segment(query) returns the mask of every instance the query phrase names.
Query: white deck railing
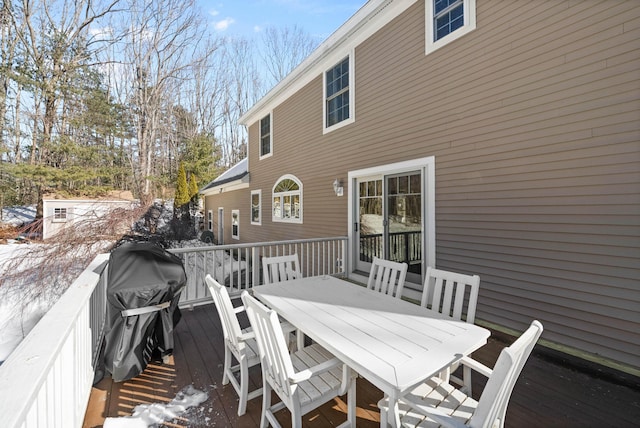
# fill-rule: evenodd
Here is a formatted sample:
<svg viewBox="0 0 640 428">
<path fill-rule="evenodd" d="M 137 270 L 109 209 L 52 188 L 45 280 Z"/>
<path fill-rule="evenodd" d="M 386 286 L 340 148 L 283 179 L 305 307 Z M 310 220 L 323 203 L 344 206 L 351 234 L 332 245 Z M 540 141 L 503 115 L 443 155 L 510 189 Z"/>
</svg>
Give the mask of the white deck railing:
<svg viewBox="0 0 640 428">
<path fill-rule="evenodd" d="M 227 286 L 231 295 L 238 294 L 243 290 L 262 283 L 261 268 L 261 257 L 298 254 L 303 276 L 330 275 L 338 275 L 347 273 L 346 258 L 347 237 L 331 237 L 314 239 L 281 241 L 246 244 L 174 249 L 169 250 L 182 258 L 188 280 L 186 288 L 181 292 L 180 306 L 195 305 L 212 301 L 204 282 L 205 274 L 210 274 L 219 282 Z"/>
<path fill-rule="evenodd" d="M 73 428 L 82 426 L 94 376 L 94 371 L 102 342 L 105 317 L 108 253 L 96 257 L 0 367 L 0 415 L 3 428 Z M 304 276 L 331 274 L 346 274 L 346 237 L 320 239 L 176 249 L 171 251 L 183 258 L 188 280 L 187 286 L 181 295 L 180 306 L 187 306 L 211 302 L 204 285 L 204 276 L 208 273 L 215 275 L 218 281 L 224 281 L 234 294 L 261 282 L 260 257 L 298 253 Z"/>
</svg>

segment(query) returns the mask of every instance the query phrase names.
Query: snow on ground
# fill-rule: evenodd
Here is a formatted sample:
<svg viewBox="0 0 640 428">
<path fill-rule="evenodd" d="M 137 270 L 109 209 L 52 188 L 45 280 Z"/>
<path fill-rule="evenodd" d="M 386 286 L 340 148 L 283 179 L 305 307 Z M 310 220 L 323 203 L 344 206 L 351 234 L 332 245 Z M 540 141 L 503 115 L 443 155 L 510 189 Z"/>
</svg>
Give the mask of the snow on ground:
<svg viewBox="0 0 640 428">
<path fill-rule="evenodd" d="M 135 407 L 131 416 L 113 418 L 109 417 L 105 419 L 103 428 L 141 428 L 154 427 L 165 422 L 176 419 L 185 413 L 189 408 L 198 406 L 208 399 L 208 394 L 189 385 L 181 390 L 169 403 L 163 403 L 141 404 Z"/>
<path fill-rule="evenodd" d="M 36 205 L 30 205 L 28 206 L 23 206 L 3 207 L 1 213 L 0 222 L 16 227 L 20 227 L 34 220 L 36 213 Z"/>
<path fill-rule="evenodd" d="M 0 370 L 2 363 L 55 302 L 53 295 L 44 299 L 30 300 L 30 305 L 21 305 L 25 293 L 19 287 L 7 287 L 0 288 Z M 180 417 L 184 418 L 187 413 L 203 411 L 202 407 L 196 408 L 208 399 L 208 394 L 189 385 L 179 392 L 170 403 L 141 404 L 135 407 L 131 416 L 115 418 L 107 418 L 103 426 L 107 428 L 132 428 L 156 426 Z M 12 259 L 28 257 L 33 249 L 45 244 L 27 244 L 10 238 L 7 244 L 0 245 L 0 277 L 4 277 Z M 4 207 L 0 223 L 15 227 L 20 227 L 34 221 L 36 210 L 35 206 Z M 159 231 L 168 226 L 172 217 L 172 203 L 155 204 L 162 213 L 156 219 L 156 226 Z M 167 243 L 170 248 L 193 247 L 209 245 L 195 239 L 178 242 L 172 241 Z M 223 258 L 217 258 L 215 270 L 229 275 L 229 261 L 227 256 Z M 234 262 L 234 269 L 244 268 L 243 263 Z M 56 276 L 54 271 L 51 276 Z"/>
</svg>

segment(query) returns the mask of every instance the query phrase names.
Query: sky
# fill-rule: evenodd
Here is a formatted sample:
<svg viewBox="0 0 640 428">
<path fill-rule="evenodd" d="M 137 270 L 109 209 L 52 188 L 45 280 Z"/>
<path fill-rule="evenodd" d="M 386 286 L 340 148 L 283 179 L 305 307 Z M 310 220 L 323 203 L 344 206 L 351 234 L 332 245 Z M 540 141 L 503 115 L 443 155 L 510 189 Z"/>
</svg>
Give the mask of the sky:
<svg viewBox="0 0 640 428">
<path fill-rule="evenodd" d="M 280 28 L 297 26 L 301 28 L 307 33 L 321 42 L 327 38 L 363 6 L 367 0 L 228 0 L 224 1 L 208 0 L 199 0 L 200 6 L 210 21 L 213 32 L 222 36 L 241 36 L 252 39 L 267 27 L 275 27 Z"/>
</svg>

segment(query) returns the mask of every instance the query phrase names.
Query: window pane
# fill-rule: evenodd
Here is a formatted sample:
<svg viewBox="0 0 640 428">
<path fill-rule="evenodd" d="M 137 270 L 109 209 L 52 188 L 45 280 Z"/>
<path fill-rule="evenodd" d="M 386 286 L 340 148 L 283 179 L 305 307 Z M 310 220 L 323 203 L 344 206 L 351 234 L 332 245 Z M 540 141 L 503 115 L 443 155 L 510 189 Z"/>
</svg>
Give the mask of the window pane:
<svg viewBox="0 0 640 428">
<path fill-rule="evenodd" d="M 280 197 L 274 197 L 273 202 L 273 217 L 277 218 L 281 218 L 281 202 Z"/>
<path fill-rule="evenodd" d="M 293 195 L 292 198 L 293 209 L 292 216 L 295 218 L 299 219 L 300 217 L 300 196 L 298 195 Z"/>
<path fill-rule="evenodd" d="M 268 115 L 264 118 L 260 120 L 260 136 L 261 140 L 260 149 L 260 154 L 261 156 L 271 153 L 270 123 L 270 115 Z"/>
<path fill-rule="evenodd" d="M 435 5 L 436 14 L 435 17 L 435 39 L 437 40 L 449 34 L 464 25 L 464 5 L 462 0 L 446 0 L 438 1 L 436 0 Z"/>
<path fill-rule="evenodd" d="M 283 218 L 291 218 L 291 196 L 284 196 L 283 199 Z"/>
<path fill-rule="evenodd" d="M 414 174 L 410 176 L 410 193 L 416 194 L 417 193 L 421 193 L 421 175 L 419 174 Z"/>
</svg>

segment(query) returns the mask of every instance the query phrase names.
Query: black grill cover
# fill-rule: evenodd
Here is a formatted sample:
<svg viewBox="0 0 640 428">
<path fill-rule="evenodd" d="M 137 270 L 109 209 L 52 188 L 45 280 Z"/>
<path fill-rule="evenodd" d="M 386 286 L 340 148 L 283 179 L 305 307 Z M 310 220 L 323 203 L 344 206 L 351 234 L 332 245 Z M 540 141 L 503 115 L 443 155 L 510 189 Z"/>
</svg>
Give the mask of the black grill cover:
<svg viewBox="0 0 640 428">
<path fill-rule="evenodd" d="M 146 367 L 155 351 L 159 351 L 163 357 L 171 354 L 174 346 L 173 331 L 181 317 L 178 305 L 180 292 L 186 283 L 186 274 L 181 260 L 175 255 L 156 244 L 148 242 L 127 242 L 115 249 L 110 256 L 108 272 L 104 365 L 114 381 L 118 382 L 130 379 L 141 373 Z M 169 307 L 156 311 L 125 317 L 121 316 L 123 310 L 142 308 L 160 304 L 170 302 Z"/>
</svg>

